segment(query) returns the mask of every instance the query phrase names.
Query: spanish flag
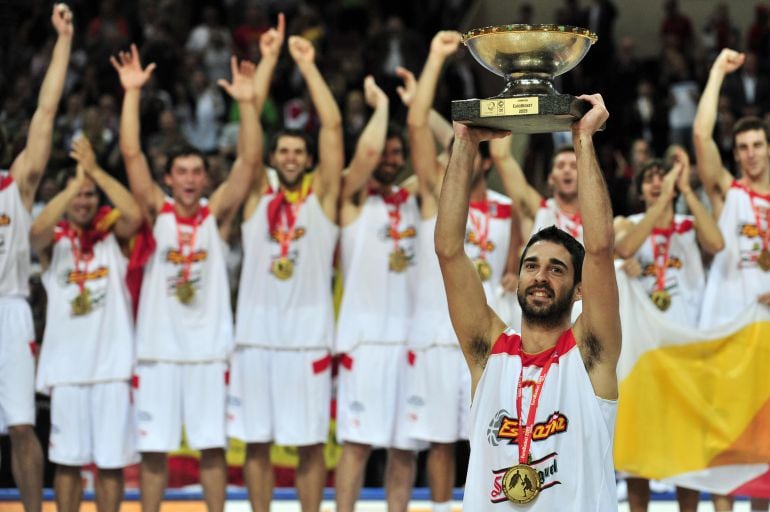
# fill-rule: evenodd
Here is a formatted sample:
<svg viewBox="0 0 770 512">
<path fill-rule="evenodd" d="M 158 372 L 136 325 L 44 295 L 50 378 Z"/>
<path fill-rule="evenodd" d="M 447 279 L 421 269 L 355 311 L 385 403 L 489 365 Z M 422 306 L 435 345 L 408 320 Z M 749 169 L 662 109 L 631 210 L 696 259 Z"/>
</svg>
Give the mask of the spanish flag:
<svg viewBox="0 0 770 512">
<path fill-rule="evenodd" d="M 616 469 L 640 476 L 712 493 L 770 497 L 770 340 L 770 308 L 756 303 L 732 323 L 709 331 L 685 328 L 667 321 L 644 292 L 639 283 L 617 270 L 623 337 L 623 346 L 618 371 L 620 393 L 614 452 Z"/>
</svg>

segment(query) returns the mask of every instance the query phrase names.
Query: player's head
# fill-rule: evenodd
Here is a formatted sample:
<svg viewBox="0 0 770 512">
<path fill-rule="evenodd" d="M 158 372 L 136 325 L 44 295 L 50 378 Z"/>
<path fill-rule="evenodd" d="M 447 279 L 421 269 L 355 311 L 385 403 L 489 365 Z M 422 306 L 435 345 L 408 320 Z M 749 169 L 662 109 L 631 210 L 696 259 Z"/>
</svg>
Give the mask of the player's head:
<svg viewBox="0 0 770 512">
<path fill-rule="evenodd" d="M 770 138 L 767 124 L 760 117 L 749 116 L 739 119 L 733 126 L 733 151 L 734 157 L 742 173 L 751 179 L 755 180 L 768 173 L 770 154 L 770 146 L 767 142 Z"/>
<path fill-rule="evenodd" d="M 384 185 L 390 185 L 394 183 L 404 168 L 406 160 L 406 142 L 402 130 L 396 126 L 392 125 L 388 127 L 385 144 L 378 166 L 373 173 L 374 180 Z"/>
<path fill-rule="evenodd" d="M 165 185 L 169 188 L 174 201 L 186 207 L 194 207 L 200 200 L 209 184 L 208 163 L 204 154 L 193 146 L 183 145 L 172 149 L 168 154 L 165 167 L 164 180 Z"/>
<path fill-rule="evenodd" d="M 551 166 L 548 178 L 548 183 L 552 190 L 554 195 L 566 200 L 570 200 L 577 197 L 577 160 L 576 155 L 572 146 L 563 146 L 556 149 L 551 161 Z"/>
<path fill-rule="evenodd" d="M 582 278 L 582 267 L 585 251 L 582 245 L 574 237 L 553 225 L 539 231 L 530 238 L 521 256 L 517 297 L 522 310 L 522 318 L 530 323 L 548 326 L 557 326 L 570 316 L 573 302 L 580 297 L 580 285 Z"/>
<path fill-rule="evenodd" d="M 664 161 L 657 159 L 653 159 L 642 165 L 635 178 L 635 183 L 637 194 L 647 208 L 651 207 L 661 195 L 664 176 L 670 171 L 670 167 L 665 165 Z"/>
<path fill-rule="evenodd" d="M 269 153 L 270 165 L 276 169 L 281 184 L 285 187 L 291 189 L 298 187 L 305 173 L 313 164 L 311 140 L 307 134 L 300 130 L 292 129 L 285 129 L 278 132 L 272 139 Z"/>
</svg>

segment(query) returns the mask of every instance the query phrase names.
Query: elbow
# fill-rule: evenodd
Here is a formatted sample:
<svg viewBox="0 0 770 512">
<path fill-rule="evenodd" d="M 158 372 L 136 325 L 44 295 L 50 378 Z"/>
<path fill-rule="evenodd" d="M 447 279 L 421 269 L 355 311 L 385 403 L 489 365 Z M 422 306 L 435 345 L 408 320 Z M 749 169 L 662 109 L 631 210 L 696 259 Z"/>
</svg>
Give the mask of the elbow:
<svg viewBox="0 0 770 512">
<path fill-rule="evenodd" d="M 425 115 L 421 112 L 418 113 L 414 107 L 409 109 L 407 117 L 407 126 L 409 130 L 424 128 L 428 122 L 427 115 Z"/>
<path fill-rule="evenodd" d="M 437 229 L 434 239 L 434 244 L 435 252 L 440 262 L 443 261 L 448 261 L 453 259 L 464 253 L 464 246 L 462 242 L 458 243 L 448 239 L 444 236 L 441 236 Z"/>
<path fill-rule="evenodd" d="M 710 140 L 712 136 L 712 130 L 704 127 L 702 122 L 698 122 L 697 117 L 693 125 L 693 129 L 692 136 L 693 134 L 693 139 L 696 143 L 700 141 L 706 140 Z"/>
<path fill-rule="evenodd" d="M 725 243 L 723 237 L 720 235 L 718 239 L 713 241 L 705 248 L 708 253 L 713 255 L 718 253 L 722 251 L 725 247 Z"/>
<path fill-rule="evenodd" d="M 127 143 L 122 140 L 119 145 L 120 151 L 124 159 L 135 159 L 141 155 L 141 148 L 137 145 L 131 143 Z"/>
</svg>

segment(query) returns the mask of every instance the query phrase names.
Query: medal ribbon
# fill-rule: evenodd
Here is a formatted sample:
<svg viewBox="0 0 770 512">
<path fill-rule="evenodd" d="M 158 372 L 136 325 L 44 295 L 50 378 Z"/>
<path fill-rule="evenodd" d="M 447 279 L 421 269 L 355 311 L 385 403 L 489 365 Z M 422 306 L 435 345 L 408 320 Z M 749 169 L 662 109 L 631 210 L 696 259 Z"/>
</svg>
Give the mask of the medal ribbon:
<svg viewBox="0 0 770 512">
<path fill-rule="evenodd" d="M 389 219 L 389 232 L 394 244 L 394 252 L 399 250 L 400 234 L 398 228 L 401 220 L 400 207 L 408 198 L 408 192 L 403 188 L 398 190 L 398 191 L 387 196 L 383 195 L 381 196 L 386 205 Z"/>
<path fill-rule="evenodd" d="M 93 259 L 93 252 L 86 254 L 86 252 L 82 250 L 82 245 L 80 242 L 80 237 L 76 237 L 72 231 L 68 231 L 67 236 L 70 240 L 74 262 L 75 272 L 75 282 L 81 294 L 85 292 L 85 283 L 87 275 L 89 262 Z M 83 265 L 81 270 L 80 263 L 84 264 Z"/>
<path fill-rule="evenodd" d="M 576 239 L 579 237 L 579 230 L 582 225 L 582 217 L 580 213 L 570 214 L 564 212 L 557 207 L 556 217 L 557 223 L 557 227 L 567 232 Z M 566 222 L 562 222 L 562 219 L 566 219 L 572 223 L 569 226 Z"/>
<path fill-rule="evenodd" d="M 670 251 L 671 239 L 676 227 L 673 220 L 671 226 L 665 230 L 653 230 L 650 240 L 653 254 L 654 267 L 656 275 L 656 291 L 665 291 L 665 277 L 670 257 Z M 656 235 L 666 238 L 663 244 L 656 244 Z"/>
<path fill-rule="evenodd" d="M 197 236 L 197 231 L 203 220 L 203 213 L 200 207 L 192 218 L 192 222 L 185 222 L 186 219 L 181 218 L 174 209 L 174 213 L 176 221 L 177 239 L 182 262 L 181 277 L 178 283 L 188 283 L 191 270 L 194 249 Z M 193 230 L 190 234 L 188 243 L 184 242 L 184 238 L 181 228 L 181 224 L 190 224 Z M 190 250 L 185 255 L 185 246 Z"/>
<path fill-rule="evenodd" d="M 274 235 L 279 244 L 281 257 L 287 257 L 295 232 L 295 227 L 301 206 L 312 190 L 313 174 L 308 174 L 303 177 L 299 190 L 291 191 L 280 188 L 269 202 L 267 210 L 269 235 Z"/>
<path fill-rule="evenodd" d="M 558 360 L 558 353 L 554 350 L 553 356 L 548 359 L 541 371 L 535 386 L 529 408 L 522 437 L 522 409 L 523 381 L 524 367 L 522 363 L 517 389 L 517 398 L 516 402 L 518 421 L 518 428 L 517 441 L 519 453 L 519 464 L 527 464 L 530 451 L 535 420 L 535 416 L 545 379 L 553 362 Z M 518 342 L 520 351 L 523 350 L 520 337 Z"/>
<path fill-rule="evenodd" d="M 762 250 L 766 252 L 770 243 L 770 209 L 767 209 L 767 212 L 765 220 L 765 228 L 763 232 L 762 228 L 760 215 L 758 209 L 754 201 L 755 195 L 749 191 L 749 199 L 753 211 L 758 232 L 761 239 L 762 246 Z"/>
<path fill-rule="evenodd" d="M 303 202 L 299 201 L 293 203 L 286 201 L 282 203 L 280 213 L 280 227 L 277 231 L 277 236 L 280 247 L 280 251 L 281 257 L 288 257 L 290 246 L 294 238 L 297 219 Z"/>
<path fill-rule="evenodd" d="M 486 260 L 487 244 L 489 234 L 490 214 L 488 201 L 485 201 L 477 203 L 471 203 L 471 209 L 469 212 L 469 217 L 478 241 L 480 251 L 479 255 L 479 259 Z M 481 213 L 481 218 L 473 213 L 473 209 Z"/>
</svg>

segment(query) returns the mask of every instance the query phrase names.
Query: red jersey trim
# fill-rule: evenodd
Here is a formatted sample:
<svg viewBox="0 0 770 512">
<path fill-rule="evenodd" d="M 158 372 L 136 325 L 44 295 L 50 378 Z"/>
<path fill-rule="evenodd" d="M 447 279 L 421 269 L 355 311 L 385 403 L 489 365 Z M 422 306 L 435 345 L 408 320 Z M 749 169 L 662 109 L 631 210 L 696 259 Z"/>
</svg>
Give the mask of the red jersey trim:
<svg viewBox="0 0 770 512">
<path fill-rule="evenodd" d="M 8 173 L 4 175 L 0 175 L 0 191 L 4 190 L 7 188 L 12 184 L 14 180 L 12 175 L 9 171 Z"/>
<path fill-rule="evenodd" d="M 498 338 L 493 346 L 492 351 L 490 355 L 503 354 L 511 355 L 520 357 L 522 361 L 522 366 L 532 366 L 543 367 L 556 351 L 560 358 L 576 346 L 576 342 L 572 329 L 568 329 L 561 334 L 554 347 L 545 350 L 534 354 L 525 353 L 522 349 L 520 334 L 516 333 L 510 335 L 503 332 Z"/>
<path fill-rule="evenodd" d="M 734 180 L 731 184 L 731 188 L 734 188 L 742 190 L 750 196 L 760 198 L 764 200 L 770 204 L 770 194 L 761 194 L 752 190 L 746 186 L 738 182 L 738 180 Z"/>
<path fill-rule="evenodd" d="M 674 223 L 669 227 L 665 229 L 657 228 L 653 228 L 651 233 L 654 235 L 662 235 L 669 236 L 674 233 L 679 234 L 683 234 L 693 229 L 695 225 L 691 219 L 686 219 L 679 223 Z"/>
<path fill-rule="evenodd" d="M 160 214 L 172 214 L 176 216 L 176 221 L 180 224 L 193 226 L 197 224 L 198 226 L 210 215 L 210 208 L 206 205 L 201 205 L 196 213 L 190 217 L 184 217 L 176 213 L 173 201 L 165 201 L 159 213 Z"/>
<path fill-rule="evenodd" d="M 512 208 L 510 204 L 502 203 L 495 201 L 472 201 L 470 204 L 470 208 L 484 212 L 488 211 L 491 218 L 498 219 L 511 219 L 511 212 Z"/>
</svg>

